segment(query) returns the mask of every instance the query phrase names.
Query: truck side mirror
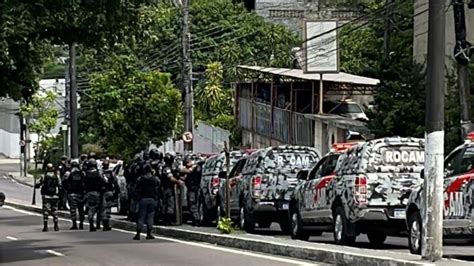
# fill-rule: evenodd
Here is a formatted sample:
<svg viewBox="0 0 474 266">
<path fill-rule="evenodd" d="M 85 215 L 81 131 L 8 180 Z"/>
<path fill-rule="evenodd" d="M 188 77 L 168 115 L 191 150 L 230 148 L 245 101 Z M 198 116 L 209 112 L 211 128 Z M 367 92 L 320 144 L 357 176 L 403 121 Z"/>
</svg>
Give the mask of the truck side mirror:
<svg viewBox="0 0 474 266">
<path fill-rule="evenodd" d="M 422 169 L 420 173 L 421 180 L 422 179 L 424 179 L 424 169 Z"/>
</svg>

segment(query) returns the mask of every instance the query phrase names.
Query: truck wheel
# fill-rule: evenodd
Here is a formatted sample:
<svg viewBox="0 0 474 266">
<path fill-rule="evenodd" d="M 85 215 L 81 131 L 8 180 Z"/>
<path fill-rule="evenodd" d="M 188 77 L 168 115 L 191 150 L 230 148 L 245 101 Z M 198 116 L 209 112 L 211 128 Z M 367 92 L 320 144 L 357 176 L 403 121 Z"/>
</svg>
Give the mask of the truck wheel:
<svg viewBox="0 0 474 266">
<path fill-rule="evenodd" d="M 337 207 L 334 216 L 334 240 L 336 244 L 343 245 L 351 245 L 355 244 L 356 236 L 352 236 L 348 235 L 348 226 L 354 226 L 347 219 L 345 215 L 345 213 L 343 207 Z"/>
<path fill-rule="evenodd" d="M 292 213 L 291 220 L 291 238 L 306 241 L 308 241 L 310 236 L 308 233 L 303 230 L 302 226 L 302 222 L 300 214 L 298 210 L 296 210 Z"/>
<path fill-rule="evenodd" d="M 409 244 L 410 253 L 419 255 L 421 254 L 422 244 L 422 222 L 420 214 L 417 210 L 416 212 L 412 213 L 408 218 L 408 230 L 409 238 L 408 236 Z"/>
<path fill-rule="evenodd" d="M 240 227 L 248 233 L 252 233 L 253 232 L 255 228 L 255 224 L 251 221 L 248 213 L 245 207 L 243 206 L 241 207 L 240 208 Z"/>
<path fill-rule="evenodd" d="M 367 233 L 367 236 L 371 245 L 376 246 L 384 245 L 383 244 L 388 236 L 384 233 L 379 231 L 374 231 L 376 232 L 371 232 Z"/>
<path fill-rule="evenodd" d="M 284 234 L 290 235 L 292 230 L 291 221 L 290 222 L 289 218 L 283 218 L 279 223 L 281 230 Z"/>
<path fill-rule="evenodd" d="M 271 220 L 267 219 L 259 219 L 257 223 L 258 223 L 258 227 L 261 228 L 269 228 L 271 226 L 272 222 Z"/>
<path fill-rule="evenodd" d="M 209 212 L 204 201 L 203 202 L 202 197 L 199 202 L 199 223 L 204 226 L 209 225 Z"/>
</svg>

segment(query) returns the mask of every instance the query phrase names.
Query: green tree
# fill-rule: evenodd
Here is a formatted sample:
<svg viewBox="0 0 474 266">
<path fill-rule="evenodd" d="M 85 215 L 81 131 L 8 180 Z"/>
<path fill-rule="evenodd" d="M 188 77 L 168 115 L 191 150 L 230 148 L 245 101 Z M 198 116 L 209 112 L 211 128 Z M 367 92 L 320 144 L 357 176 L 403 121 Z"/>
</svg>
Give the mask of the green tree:
<svg viewBox="0 0 474 266">
<path fill-rule="evenodd" d="M 128 158 L 151 142 L 159 144 L 165 140 L 174 130 L 176 118 L 180 104 L 180 95 L 171 82 L 169 75 L 155 71 L 141 71 L 136 69 L 134 57 L 116 56 L 112 69 L 92 75 L 91 87 L 81 99 L 81 104 L 83 111 L 80 130 L 86 134 L 85 140 L 94 143 L 100 143 L 109 153 L 122 155 Z"/>
<path fill-rule="evenodd" d="M 44 154 L 51 148 L 53 136 L 51 136 L 51 131 L 56 125 L 59 115 L 58 109 L 55 104 L 56 97 L 54 92 L 47 91 L 49 92 L 35 94 L 31 99 L 31 101 L 21 104 L 20 111 L 27 122 L 27 126 L 30 132 L 38 135 L 38 142 L 34 145 L 35 151 L 35 161 L 43 160 Z"/>
</svg>

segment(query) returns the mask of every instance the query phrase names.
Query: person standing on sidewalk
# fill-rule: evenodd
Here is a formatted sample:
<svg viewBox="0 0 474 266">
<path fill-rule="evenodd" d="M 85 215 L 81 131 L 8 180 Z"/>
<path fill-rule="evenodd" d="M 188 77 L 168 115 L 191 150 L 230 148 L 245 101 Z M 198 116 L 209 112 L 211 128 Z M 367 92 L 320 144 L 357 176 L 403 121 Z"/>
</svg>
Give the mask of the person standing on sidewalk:
<svg viewBox="0 0 474 266">
<path fill-rule="evenodd" d="M 120 191 L 119 185 L 116 177 L 112 169 L 109 169 L 109 163 L 110 165 L 109 159 L 105 159 L 102 164 L 102 175 L 104 183 L 102 198 L 101 218 L 103 225 L 103 231 L 110 231 L 111 229 L 110 225 L 111 211 L 111 207 L 113 206 L 114 202 L 119 197 Z"/>
<path fill-rule="evenodd" d="M 69 230 L 77 230 L 77 211 L 79 214 L 79 229 L 83 230 L 83 223 L 85 218 L 84 211 L 84 172 L 80 168 L 80 164 L 76 161 L 71 161 L 71 170 L 69 174 L 65 178 L 63 182 L 63 187 L 65 188 L 70 209 L 71 218 L 73 225 Z"/>
<path fill-rule="evenodd" d="M 97 162 L 95 159 L 89 159 L 87 163 L 88 168 L 85 174 L 84 184 L 86 203 L 88 210 L 88 216 L 90 227 L 90 232 L 97 231 L 94 223 L 94 217 L 98 212 L 99 205 L 101 200 L 100 195 L 101 188 L 105 185 L 98 169 Z"/>
<path fill-rule="evenodd" d="M 164 197 L 163 201 L 164 205 L 163 207 L 164 215 L 164 220 L 166 225 L 177 225 L 176 216 L 176 204 L 175 185 L 184 185 L 184 183 L 176 174 L 173 168 L 175 159 L 174 155 L 170 153 L 166 153 L 164 160 L 165 165 L 163 168 L 161 176 L 161 181 L 163 189 Z"/>
<path fill-rule="evenodd" d="M 49 163 L 46 167 L 46 172 L 35 185 L 36 188 L 41 188 L 42 201 L 43 207 L 43 220 L 44 226 L 42 231 L 47 233 L 48 229 L 48 220 L 50 214 L 53 218 L 54 226 L 54 231 L 59 231 L 57 211 L 58 207 L 59 199 L 59 192 L 61 189 L 61 182 L 60 178 L 56 175 L 55 170 L 53 164 Z"/>
<path fill-rule="evenodd" d="M 146 239 L 154 239 L 153 235 L 151 234 L 153 227 L 154 216 L 158 198 L 160 186 L 160 181 L 153 173 L 152 167 L 147 163 L 143 168 L 144 174 L 137 181 L 136 190 L 136 194 L 138 199 L 139 205 L 138 211 L 139 215 L 137 222 L 136 234 L 133 240 L 140 240 L 140 235 L 144 224 L 146 223 L 147 227 L 147 235 Z"/>
</svg>

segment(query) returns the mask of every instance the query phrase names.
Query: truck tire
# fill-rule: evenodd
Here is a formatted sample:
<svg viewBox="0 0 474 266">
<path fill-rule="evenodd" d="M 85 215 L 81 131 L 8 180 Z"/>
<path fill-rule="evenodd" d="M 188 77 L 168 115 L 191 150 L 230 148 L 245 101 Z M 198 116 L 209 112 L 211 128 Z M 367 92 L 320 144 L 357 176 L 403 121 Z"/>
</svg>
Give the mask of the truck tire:
<svg viewBox="0 0 474 266">
<path fill-rule="evenodd" d="M 336 210 L 334 214 L 334 230 L 333 228 L 334 234 L 334 240 L 336 244 L 343 245 L 352 245 L 355 243 L 356 237 L 348 234 L 349 226 L 354 226 L 346 217 L 343 207 L 339 206 Z"/>
<path fill-rule="evenodd" d="M 206 226 L 210 224 L 209 213 L 209 211 L 203 199 L 201 198 L 200 197 L 199 204 L 199 224 L 203 226 Z"/>
<path fill-rule="evenodd" d="M 291 238 L 299 240 L 308 241 L 310 236 L 307 232 L 303 230 L 302 220 L 298 209 L 291 213 Z"/>
<path fill-rule="evenodd" d="M 420 215 L 419 211 L 415 211 L 415 212 L 411 214 L 408 218 L 408 239 L 410 252 L 413 254 L 419 255 L 421 254 L 422 246 L 422 233 L 423 231 L 421 215 Z"/>
<path fill-rule="evenodd" d="M 255 228 L 255 223 L 253 223 L 250 217 L 250 215 L 244 206 L 241 206 L 240 209 L 240 227 L 248 233 L 253 233 Z"/>
</svg>

